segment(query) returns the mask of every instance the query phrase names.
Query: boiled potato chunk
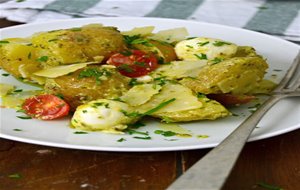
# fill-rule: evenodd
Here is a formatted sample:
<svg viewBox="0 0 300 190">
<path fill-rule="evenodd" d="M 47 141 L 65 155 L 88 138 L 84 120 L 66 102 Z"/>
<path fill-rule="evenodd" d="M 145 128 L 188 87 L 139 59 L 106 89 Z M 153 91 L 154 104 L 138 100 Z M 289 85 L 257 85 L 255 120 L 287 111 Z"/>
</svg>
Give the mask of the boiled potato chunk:
<svg viewBox="0 0 300 190">
<path fill-rule="evenodd" d="M 5 70 L 17 78 L 26 78 L 30 80 L 34 80 L 32 78 L 32 73 L 36 71 L 41 69 L 41 67 L 40 63 L 36 61 L 36 52 L 34 47 L 29 44 L 29 42 L 25 43 L 24 41 L 12 39 L 13 40 L 7 39 L 6 38 L 7 43 L 1 45 L 0 50 L 0 66 Z"/>
<path fill-rule="evenodd" d="M 62 95 L 66 101 L 70 104 L 72 110 L 75 110 L 77 106 L 88 102 L 94 100 L 103 98 L 108 99 L 118 98 L 125 92 L 130 88 L 128 84 L 130 79 L 120 74 L 115 68 L 103 66 L 90 65 L 85 68 L 70 74 L 62 76 L 52 79 L 47 79 L 45 86 L 45 92 L 52 94 Z"/>
<path fill-rule="evenodd" d="M 34 46 L 38 49 L 38 57 L 47 57 L 47 59 L 43 61 L 44 67 L 49 66 L 54 66 L 64 64 L 68 64 L 82 62 L 92 61 L 97 60 L 97 56 L 102 56 L 106 59 L 113 53 L 122 51 L 125 46 L 124 42 L 123 37 L 117 29 L 113 27 L 104 27 L 95 25 L 92 25 L 79 28 L 61 30 L 45 32 L 37 34 L 32 37 L 32 42 Z"/>
<path fill-rule="evenodd" d="M 180 83 L 188 87 L 194 91 L 206 94 L 221 94 L 225 93 L 240 94 L 246 94 L 256 88 L 260 82 L 263 78 L 266 70 L 268 66 L 265 60 L 259 57 L 236 57 L 221 62 L 216 64 L 210 65 L 203 67 L 196 78 L 186 78 L 180 81 Z"/>
</svg>

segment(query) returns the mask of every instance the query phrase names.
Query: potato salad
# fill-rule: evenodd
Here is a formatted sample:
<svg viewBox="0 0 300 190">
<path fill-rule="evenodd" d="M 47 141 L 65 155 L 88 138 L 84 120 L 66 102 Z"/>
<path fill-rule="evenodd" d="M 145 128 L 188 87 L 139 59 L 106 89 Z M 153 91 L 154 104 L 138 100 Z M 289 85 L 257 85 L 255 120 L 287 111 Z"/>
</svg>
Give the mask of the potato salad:
<svg viewBox="0 0 300 190">
<path fill-rule="evenodd" d="M 15 108 L 22 111 L 32 118 L 43 120 L 57 119 L 62 117 L 71 116 L 70 126 L 76 129 L 88 131 L 99 131 L 113 133 L 121 133 L 131 125 L 137 122 L 144 117 L 152 117 L 168 123 L 207 120 L 213 120 L 231 115 L 228 107 L 241 105 L 254 100 L 257 94 L 267 94 L 275 87 L 274 83 L 263 78 L 269 65 L 262 56 L 257 54 L 253 47 L 239 45 L 226 40 L 201 36 L 190 36 L 185 28 L 178 28 L 154 32 L 154 26 L 138 27 L 128 31 L 120 31 L 115 27 L 98 24 L 92 24 L 79 27 L 35 33 L 27 38 L 16 38 L 0 39 L 0 67 L 22 82 L 41 86 L 42 90 L 34 93 L 29 93 L 18 97 L 13 106 L 6 104 L 1 108 Z M 16 98 L 16 87 L 8 84 L 1 84 L 1 98 Z"/>
</svg>

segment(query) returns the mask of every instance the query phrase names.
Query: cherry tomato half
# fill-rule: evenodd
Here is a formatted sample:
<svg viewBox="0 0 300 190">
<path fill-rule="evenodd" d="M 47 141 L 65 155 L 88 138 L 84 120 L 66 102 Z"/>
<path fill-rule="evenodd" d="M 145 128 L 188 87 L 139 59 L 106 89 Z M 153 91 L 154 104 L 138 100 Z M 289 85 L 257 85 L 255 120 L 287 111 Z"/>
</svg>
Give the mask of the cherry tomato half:
<svg viewBox="0 0 300 190">
<path fill-rule="evenodd" d="M 54 95 L 46 94 L 42 94 L 44 95 L 39 95 L 31 97 L 27 99 L 26 99 L 22 106 L 22 107 L 26 114 L 34 118 L 36 118 L 44 120 L 50 120 L 68 115 L 70 108 L 70 107 L 65 101 L 58 97 Z"/>
<path fill-rule="evenodd" d="M 210 94 L 206 96 L 209 98 L 217 101 L 223 105 L 227 106 L 231 106 L 236 105 L 245 104 L 255 99 L 255 96 L 247 95 L 242 95 L 224 94 Z"/>
<path fill-rule="evenodd" d="M 158 61 L 154 54 L 147 54 L 144 52 L 140 50 L 127 50 L 126 52 L 113 54 L 108 60 L 106 64 L 110 64 L 116 66 L 120 73 L 125 76 L 133 78 L 142 76 L 146 75 L 157 68 L 158 66 Z"/>
</svg>

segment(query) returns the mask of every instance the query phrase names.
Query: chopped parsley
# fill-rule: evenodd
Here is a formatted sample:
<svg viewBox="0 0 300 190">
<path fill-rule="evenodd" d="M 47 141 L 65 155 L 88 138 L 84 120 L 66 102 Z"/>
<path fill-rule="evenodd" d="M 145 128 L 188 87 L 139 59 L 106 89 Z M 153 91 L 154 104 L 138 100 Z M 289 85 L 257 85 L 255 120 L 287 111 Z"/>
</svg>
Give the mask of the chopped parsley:
<svg viewBox="0 0 300 190">
<path fill-rule="evenodd" d="M 51 42 L 58 41 L 58 39 L 52 39 L 48 40 L 48 42 Z"/>
<path fill-rule="evenodd" d="M 106 102 L 96 102 L 94 103 L 93 103 L 92 107 L 95 108 L 96 108 L 100 106 L 104 106 L 105 108 L 109 108 L 109 104 Z"/>
<path fill-rule="evenodd" d="M 155 112 L 164 107 L 170 103 L 176 100 L 176 98 L 173 98 L 171 99 L 161 103 L 157 106 L 143 113 L 135 112 L 137 111 L 131 112 L 130 113 L 124 110 L 121 110 L 121 111 L 125 116 L 130 117 L 140 117 L 148 115 L 150 115 Z"/>
<path fill-rule="evenodd" d="M 143 137 L 135 136 L 133 138 L 145 140 L 150 140 L 152 138 L 149 136 Z"/>
<path fill-rule="evenodd" d="M 262 187 L 269 190 L 283 190 L 283 188 L 268 184 L 263 182 L 260 182 L 256 184 L 260 187 Z"/>
<path fill-rule="evenodd" d="M 13 174 L 8 175 L 9 178 L 18 179 L 22 178 L 21 174 L 17 173 Z"/>
<path fill-rule="evenodd" d="M 1 75 L 6 77 L 11 75 L 7 73 L 4 73 Z"/>
<path fill-rule="evenodd" d="M 54 95 L 61 99 L 64 99 L 64 95 L 60 93 Z"/>
<path fill-rule="evenodd" d="M 217 47 L 221 46 L 226 45 L 231 45 L 231 43 L 222 41 L 216 41 L 212 44 L 215 46 L 219 46 Z"/>
<path fill-rule="evenodd" d="M 13 93 L 18 93 L 23 91 L 23 89 L 17 89 L 12 92 Z"/>
<path fill-rule="evenodd" d="M 100 70 L 96 68 L 88 68 L 80 72 L 78 78 L 81 79 L 81 78 L 94 77 L 96 81 L 97 84 L 98 82 L 98 85 L 101 81 L 100 77 L 105 76 L 109 77 L 110 76 L 113 74 L 105 69 Z"/>
<path fill-rule="evenodd" d="M 198 37 L 190 37 L 186 38 L 186 40 L 191 40 L 196 38 Z"/>
<path fill-rule="evenodd" d="M 176 98 L 171 98 L 173 99 L 170 99 L 166 101 L 161 103 L 157 106 L 152 109 L 149 110 L 142 114 L 145 115 L 150 115 L 155 112 L 171 103 L 172 102 L 176 100 Z"/>
<path fill-rule="evenodd" d="M 198 92 L 197 94 L 197 98 L 206 98 L 206 95 L 202 93 Z"/>
<path fill-rule="evenodd" d="M 121 110 L 121 111 L 125 116 L 130 117 L 139 117 L 144 115 L 140 113 L 135 111 L 133 112 L 128 112 L 124 110 Z"/>
<path fill-rule="evenodd" d="M 142 38 L 141 35 L 135 35 L 131 36 L 126 35 L 122 36 L 124 37 L 124 40 L 127 45 L 132 46 L 130 45 L 140 44 L 144 45 L 148 47 L 152 47 L 154 45 L 152 44 L 151 44 L 149 40 Z"/>
<path fill-rule="evenodd" d="M 16 116 L 17 118 L 24 119 L 32 119 L 32 117 L 28 116 Z"/>
<path fill-rule="evenodd" d="M 38 58 L 37 61 L 40 62 L 45 62 L 50 58 L 47 56 L 42 56 Z"/>
<path fill-rule="evenodd" d="M 139 81 L 135 78 L 131 78 L 131 79 L 128 84 L 128 85 L 132 87 L 133 86 L 140 84 L 142 83 L 138 82 Z"/>
<path fill-rule="evenodd" d="M 129 56 L 133 54 L 131 51 L 127 50 L 121 52 L 119 53 L 125 56 Z"/>
<path fill-rule="evenodd" d="M 202 53 L 200 54 L 194 54 L 198 59 L 203 60 L 207 60 L 207 55 Z"/>
<path fill-rule="evenodd" d="M 14 128 L 16 129 L 12 129 L 15 131 L 22 131 L 22 129 Z"/>
<path fill-rule="evenodd" d="M 116 141 L 118 142 L 122 142 L 127 140 L 125 138 L 121 138 Z"/>
<path fill-rule="evenodd" d="M 149 134 L 149 132 L 147 131 L 145 132 L 137 131 L 129 128 L 124 131 L 127 132 L 129 135 L 136 134 L 148 136 Z"/>
<path fill-rule="evenodd" d="M 75 131 L 74 134 L 88 134 L 88 132 L 80 131 Z"/>
<path fill-rule="evenodd" d="M 217 58 L 215 58 L 212 60 L 211 61 L 211 65 L 213 65 L 219 63 L 223 61 L 223 59 L 219 58 L 215 57 Z"/>
<path fill-rule="evenodd" d="M 31 59 L 32 55 L 32 53 L 30 51 L 27 57 L 29 59 Z"/>
<path fill-rule="evenodd" d="M 197 44 L 200 46 L 204 46 L 210 43 L 208 42 L 210 41 L 207 41 L 203 42 L 198 42 Z"/>
<path fill-rule="evenodd" d="M 168 80 L 167 80 L 165 76 L 160 77 L 154 78 L 154 82 L 158 83 L 157 84 L 162 86 L 165 85 Z"/>
<path fill-rule="evenodd" d="M 166 137 L 176 136 L 174 135 L 178 134 L 172 131 L 167 131 L 159 130 L 155 130 L 154 133 L 156 134 L 160 134 Z"/>
<path fill-rule="evenodd" d="M 1 39 L 0 44 L 7 44 L 11 42 L 5 40 L 2 40 Z"/>
<path fill-rule="evenodd" d="M 141 127 L 145 126 L 145 124 L 139 121 L 133 124 L 128 124 L 128 127 L 132 129 L 133 127 L 133 129 L 137 129 Z"/>
</svg>

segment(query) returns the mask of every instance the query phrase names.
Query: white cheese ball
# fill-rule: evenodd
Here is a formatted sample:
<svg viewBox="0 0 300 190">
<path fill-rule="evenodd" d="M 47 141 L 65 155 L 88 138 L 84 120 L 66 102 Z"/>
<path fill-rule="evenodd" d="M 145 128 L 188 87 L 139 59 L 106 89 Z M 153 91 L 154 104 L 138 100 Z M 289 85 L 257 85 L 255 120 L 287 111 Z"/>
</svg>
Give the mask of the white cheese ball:
<svg viewBox="0 0 300 190">
<path fill-rule="evenodd" d="M 224 41 L 222 40 L 210 38 L 199 37 L 197 38 L 189 39 L 178 42 L 175 47 L 175 51 L 179 59 L 192 61 L 201 60 L 205 60 L 212 61 L 210 60 L 229 58 L 233 56 L 234 56 L 237 51 L 237 45 L 233 44 L 234 43 Z"/>
<path fill-rule="evenodd" d="M 127 128 L 127 124 L 134 123 L 137 119 L 136 117 L 132 117 L 126 116 L 128 112 L 129 113 L 133 112 L 131 107 L 125 103 L 118 101 L 103 99 L 99 99 L 87 103 L 82 105 L 77 108 L 71 120 L 72 127 L 82 130 L 95 131 L 100 131 L 114 133 L 121 133 L 121 131 Z"/>
</svg>

